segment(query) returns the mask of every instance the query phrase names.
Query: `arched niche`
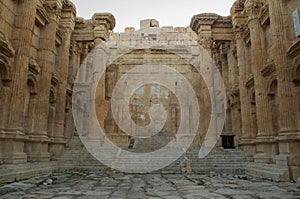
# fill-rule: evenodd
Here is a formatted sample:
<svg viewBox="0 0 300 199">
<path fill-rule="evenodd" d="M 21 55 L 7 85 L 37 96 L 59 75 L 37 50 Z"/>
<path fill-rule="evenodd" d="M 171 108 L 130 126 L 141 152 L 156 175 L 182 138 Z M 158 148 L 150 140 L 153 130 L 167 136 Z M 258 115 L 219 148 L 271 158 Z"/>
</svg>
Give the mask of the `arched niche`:
<svg viewBox="0 0 300 199">
<path fill-rule="evenodd" d="M 268 102 L 271 116 L 272 130 L 274 135 L 278 135 L 279 133 L 279 125 L 278 118 L 279 120 L 279 115 L 278 92 L 278 85 L 276 77 L 272 77 L 270 81 L 268 91 Z"/>
<path fill-rule="evenodd" d="M 253 89 L 249 92 L 250 104 L 251 107 L 250 108 L 251 124 L 251 128 L 253 136 L 254 137 L 256 137 L 258 133 L 257 124 L 257 119 L 256 102 L 256 96 L 254 88 L 251 88 Z"/>
<path fill-rule="evenodd" d="M 55 116 L 56 110 L 56 96 L 57 96 L 56 92 L 56 88 L 53 86 L 51 86 L 49 94 L 49 108 L 48 119 L 47 132 L 49 137 L 53 137 L 54 135 Z"/>
<path fill-rule="evenodd" d="M 33 134 L 35 130 L 35 120 L 34 115 L 35 117 L 36 96 L 38 91 L 38 86 L 37 80 L 35 76 L 31 74 L 28 75 L 27 83 L 25 101 L 24 111 L 25 121 L 25 130 L 26 134 Z"/>
</svg>

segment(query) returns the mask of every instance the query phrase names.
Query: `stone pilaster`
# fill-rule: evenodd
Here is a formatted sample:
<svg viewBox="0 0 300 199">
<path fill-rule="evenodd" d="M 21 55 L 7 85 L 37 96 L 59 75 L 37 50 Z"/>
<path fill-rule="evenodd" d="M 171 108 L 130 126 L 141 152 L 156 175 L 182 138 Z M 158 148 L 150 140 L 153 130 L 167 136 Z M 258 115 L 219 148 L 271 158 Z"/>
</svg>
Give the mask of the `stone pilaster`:
<svg viewBox="0 0 300 199">
<path fill-rule="evenodd" d="M 24 141 L 26 138 L 23 131 L 24 120 L 23 113 L 25 102 L 28 68 L 30 53 L 31 44 L 35 19 L 35 11 L 37 8 L 37 4 L 38 0 L 33 0 L 31 1 L 22 1 L 18 8 L 17 13 L 15 20 L 15 25 L 16 29 L 13 33 L 12 40 L 12 45 L 16 52 L 14 63 L 12 80 L 10 104 L 9 111 L 10 109 L 7 127 L 8 129 L 5 130 L 5 137 L 9 140 L 5 140 L 1 146 L 3 147 L 3 163 L 23 163 L 27 161 L 27 157 L 24 151 Z"/>
<path fill-rule="evenodd" d="M 225 88 L 225 92 L 227 93 L 227 102 L 229 99 L 229 95 L 228 97 L 230 87 L 229 86 L 229 75 L 228 56 L 228 44 L 226 43 L 221 43 L 219 47 L 219 55 L 217 55 L 221 58 L 219 60 L 221 64 L 220 69 L 222 76 Z M 224 133 L 227 134 L 232 134 L 232 116 L 230 104 L 227 104 L 226 117 L 224 129 Z"/>
<path fill-rule="evenodd" d="M 261 24 L 259 20 L 259 15 L 262 4 L 260 0 L 246 0 L 245 5 L 246 14 L 248 15 L 248 25 L 250 30 L 251 44 L 251 65 L 254 79 L 255 91 L 256 104 L 257 120 L 258 134 L 256 138 L 257 143 L 256 148 L 258 154 L 255 155 L 255 161 L 259 162 L 268 163 L 273 163 L 274 141 L 274 137 L 270 135 L 272 131 L 270 114 L 268 107 L 268 98 L 267 93 L 264 87 L 265 83 L 266 83 L 264 79 L 261 75 L 261 70 L 264 64 L 264 53 L 262 47 L 262 40 L 263 36 Z"/>
<path fill-rule="evenodd" d="M 239 11 L 243 9 L 238 6 L 237 4 L 232 13 L 233 17 L 234 31 L 236 41 L 237 55 L 237 67 L 239 71 L 239 76 L 238 80 L 239 84 L 239 89 L 241 105 L 241 114 L 242 130 L 241 128 L 242 133 L 241 137 L 239 141 L 239 145 L 244 149 L 246 155 L 251 159 L 255 154 L 255 148 L 254 141 L 255 143 L 256 134 L 253 133 L 253 129 L 251 127 L 251 104 L 249 95 L 246 86 L 245 87 L 248 77 L 248 73 L 246 61 L 246 52 L 245 48 L 244 37 L 246 26 L 246 17 Z"/>
<path fill-rule="evenodd" d="M 36 110 L 35 115 L 37 119 L 35 129 L 32 136 L 31 142 L 27 143 L 33 145 L 29 148 L 35 149 L 30 151 L 29 152 L 31 161 L 49 161 L 50 155 L 48 152 L 48 145 L 49 139 L 47 131 L 48 125 L 48 118 L 50 102 L 50 97 L 49 99 L 50 91 L 50 87 L 55 65 L 56 39 L 56 34 L 58 26 L 58 23 L 62 5 L 61 6 L 60 1 L 45 1 L 44 6 L 50 18 L 49 23 L 42 29 L 40 37 L 40 41 L 38 57 L 38 62 L 41 68 L 40 77 L 40 82 L 38 96 L 38 100 L 36 104 Z"/>
<path fill-rule="evenodd" d="M 235 41 L 231 41 L 230 43 L 230 47 L 228 50 L 228 63 L 229 69 L 228 67 L 229 79 L 229 90 L 230 104 L 232 119 L 231 117 L 232 123 L 232 131 L 235 136 L 235 144 L 238 148 L 238 144 L 241 137 L 241 111 L 239 85 L 238 81 L 239 75 L 237 63 L 236 45 Z"/>
<path fill-rule="evenodd" d="M 66 142 L 64 132 L 65 116 L 66 104 L 68 76 L 69 61 L 69 57 L 71 41 L 71 35 L 75 25 L 76 12 L 75 7 L 72 3 L 68 2 L 63 6 L 60 23 L 60 28 L 62 36 L 62 41 L 60 49 L 60 54 L 57 55 L 58 62 L 56 68 L 56 72 L 58 76 L 58 91 L 56 100 L 55 121 L 53 136 L 51 140 L 50 148 L 51 158 L 54 159 L 60 154 Z"/>
</svg>

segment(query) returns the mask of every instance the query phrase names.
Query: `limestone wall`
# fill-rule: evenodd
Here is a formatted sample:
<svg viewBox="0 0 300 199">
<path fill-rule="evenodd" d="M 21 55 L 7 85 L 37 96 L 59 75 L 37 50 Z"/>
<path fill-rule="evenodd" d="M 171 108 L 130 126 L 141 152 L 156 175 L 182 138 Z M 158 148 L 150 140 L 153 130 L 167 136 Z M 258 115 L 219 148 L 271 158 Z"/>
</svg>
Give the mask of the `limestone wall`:
<svg viewBox="0 0 300 199">
<path fill-rule="evenodd" d="M 299 37 L 296 33 L 299 26 L 296 10 L 299 10 L 299 1 L 246 0 L 237 0 L 231 10 L 231 17 L 226 18 L 211 14 L 202 14 L 194 16 L 191 23 L 191 28 L 198 33 L 200 43 L 208 47 L 222 72 L 228 95 L 228 110 L 227 121 L 225 125 L 224 134 L 234 134 L 239 146 L 243 148 L 248 157 L 249 161 L 255 161 L 249 168 L 249 173 L 261 177 L 284 181 L 295 180 L 299 177 L 299 145 L 299 118 L 299 62 Z"/>
</svg>

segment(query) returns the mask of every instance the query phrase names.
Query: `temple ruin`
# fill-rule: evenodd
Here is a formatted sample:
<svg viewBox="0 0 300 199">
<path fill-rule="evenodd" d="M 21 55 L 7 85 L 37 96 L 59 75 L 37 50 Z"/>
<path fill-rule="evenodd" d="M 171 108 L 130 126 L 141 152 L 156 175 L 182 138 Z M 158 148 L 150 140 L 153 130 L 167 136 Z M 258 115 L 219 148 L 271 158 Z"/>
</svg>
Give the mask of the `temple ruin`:
<svg viewBox="0 0 300 199">
<path fill-rule="evenodd" d="M 161 104 L 165 107 L 167 114 L 166 124 L 158 135 L 149 140 L 137 139 L 124 133 L 115 122 L 110 106 L 112 94 L 115 85 L 124 74 L 136 65 L 157 63 L 169 65 L 188 79 L 196 93 L 201 117 L 196 138 L 186 154 L 167 167 L 156 172 L 193 173 L 210 173 L 208 172 L 243 174 L 281 182 L 296 181 L 300 178 L 300 16 L 300 2 L 296 0 L 238 0 L 231 6 L 231 16 L 222 16 L 212 13 L 204 13 L 193 16 L 188 27 L 160 27 L 166 31 L 184 34 L 203 47 L 212 58 L 223 78 L 226 95 L 226 121 L 221 135 L 215 147 L 207 157 L 201 160 L 196 157 L 203 141 L 210 121 L 211 102 L 207 86 L 197 71 L 176 54 L 169 51 L 153 49 L 137 49 L 120 57 L 107 68 L 104 77 L 100 80 L 95 103 L 99 124 L 104 129 L 111 141 L 125 150 L 136 152 L 148 152 L 160 148 L 171 140 L 178 130 L 181 115 L 179 103 L 175 95 L 163 86 L 155 84 L 144 85 L 134 92 L 130 102 L 131 119 L 140 126 L 148 125 L 151 119 L 148 113 L 152 105 Z M 1 79 L 0 92 L 1 103 L 0 110 L 0 184 L 37 176 L 59 170 L 83 169 L 108 171 L 109 169 L 92 157 L 85 149 L 78 136 L 78 130 L 74 125 L 72 96 L 76 94 L 73 89 L 78 70 L 98 45 L 113 40 L 120 43 L 136 41 L 135 28 L 127 27 L 122 34 L 113 32 L 116 20 L 111 13 L 95 13 L 91 20 L 77 17 L 76 8 L 70 0 L 5 0 L 0 2 L 0 75 Z M 146 34 L 143 29 L 159 29 L 159 22 L 154 19 L 141 20 L 141 39 L 152 41 L 168 41 L 156 34 Z M 173 45 L 172 49 L 177 52 L 185 50 L 179 45 L 165 42 L 164 46 Z M 82 124 L 81 130 L 88 134 L 89 125 Z M 93 75 L 88 73 L 82 79 L 89 79 Z M 87 117 L 88 111 L 83 113 L 82 118 Z"/>
</svg>

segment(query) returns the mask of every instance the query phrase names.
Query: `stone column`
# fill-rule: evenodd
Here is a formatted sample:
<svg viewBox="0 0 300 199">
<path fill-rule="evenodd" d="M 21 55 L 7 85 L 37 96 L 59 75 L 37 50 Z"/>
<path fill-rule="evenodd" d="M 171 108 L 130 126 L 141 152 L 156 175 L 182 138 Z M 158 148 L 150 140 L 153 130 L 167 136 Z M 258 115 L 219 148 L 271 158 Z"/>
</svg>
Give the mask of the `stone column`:
<svg viewBox="0 0 300 199">
<path fill-rule="evenodd" d="M 45 161 L 49 160 L 50 156 L 48 152 L 48 142 L 49 142 L 47 130 L 48 123 L 49 105 L 50 107 L 49 96 L 52 76 L 54 71 L 55 64 L 56 40 L 56 35 L 61 8 L 61 5 L 59 1 L 46 1 L 44 6 L 48 13 L 50 18 L 49 22 L 44 28 L 41 32 L 40 41 L 40 47 L 38 55 L 38 62 L 41 67 L 40 80 L 38 99 L 36 106 L 36 110 L 35 114 L 37 119 L 35 131 L 33 136 L 39 141 L 35 142 L 32 142 L 32 144 L 35 149 L 30 156 L 31 156 L 32 161 Z"/>
<path fill-rule="evenodd" d="M 255 153 L 255 147 L 254 143 L 255 141 L 256 135 L 252 133 L 251 124 L 251 104 L 247 89 L 245 85 L 247 81 L 248 76 L 248 72 L 246 66 L 246 56 L 244 40 L 243 34 L 246 27 L 245 22 L 245 18 L 241 18 L 242 21 L 235 21 L 234 27 L 235 35 L 237 50 L 237 65 L 239 72 L 239 87 L 241 106 L 241 111 L 242 133 L 241 137 L 239 141 L 239 145 L 244 149 L 245 153 L 251 160 Z"/>
<path fill-rule="evenodd" d="M 228 51 L 229 81 L 229 92 L 231 100 L 231 108 L 232 120 L 231 118 L 232 124 L 232 131 L 235 136 L 235 146 L 238 147 L 238 143 L 241 137 L 241 114 L 239 84 L 238 80 L 239 76 L 238 68 L 237 63 L 236 45 L 235 41 L 231 41 L 229 50 Z"/>
<path fill-rule="evenodd" d="M 30 51 L 34 25 L 36 16 L 35 15 L 37 7 L 38 0 L 32 0 L 30 1 L 21 1 L 18 6 L 17 14 L 15 20 L 15 24 L 16 29 L 13 33 L 12 40 L 12 45 L 16 52 L 15 60 L 14 65 L 12 71 L 14 71 L 12 78 L 11 95 L 10 101 L 11 101 L 9 109 L 10 110 L 9 115 L 7 127 L 9 128 L 5 130 L 6 137 L 10 139 L 3 142 L 3 162 L 6 163 L 23 163 L 27 161 L 27 157 L 24 151 L 24 141 L 26 138 L 23 131 L 24 119 L 23 114 L 25 101 L 27 81 L 28 68 Z"/>
<path fill-rule="evenodd" d="M 220 46 L 220 50 L 219 55 L 221 63 L 221 71 L 226 93 L 227 101 L 230 99 L 228 95 L 229 94 L 230 86 L 229 72 L 228 57 L 228 44 L 221 44 Z M 232 111 L 230 106 L 231 105 L 227 103 L 226 118 L 225 122 L 224 131 L 223 133 L 227 135 L 232 135 Z"/>
<path fill-rule="evenodd" d="M 270 24 L 272 29 L 273 49 L 273 53 L 274 61 L 277 73 L 278 89 L 279 113 L 279 126 L 280 130 L 278 140 L 279 138 L 279 147 L 280 155 L 276 157 L 276 164 L 283 165 L 289 165 L 290 170 L 291 180 L 296 180 L 300 175 L 300 148 L 299 144 L 300 130 L 300 120 L 297 111 L 298 101 L 297 97 L 293 91 L 293 68 L 286 55 L 288 47 L 288 42 L 286 18 L 287 15 L 286 10 L 286 0 L 278 0 L 274 1 L 269 1 Z"/>
<path fill-rule="evenodd" d="M 258 134 L 256 138 L 257 143 L 256 148 L 258 154 L 255 155 L 255 161 L 263 163 L 272 163 L 275 148 L 274 139 L 270 134 L 272 131 L 271 122 L 271 118 L 269 114 L 268 103 L 268 98 L 267 93 L 264 87 L 266 83 L 264 79 L 261 75 L 261 70 L 264 64 L 264 55 L 262 47 L 262 40 L 263 34 L 261 25 L 259 19 L 259 14 L 262 4 L 260 0 L 246 0 L 245 5 L 246 12 L 248 16 L 248 25 L 250 30 L 251 44 L 251 64 L 255 85 L 256 102 L 257 120 Z"/>
<path fill-rule="evenodd" d="M 56 100 L 56 104 L 55 123 L 53 137 L 51 137 L 50 151 L 52 160 L 56 158 L 61 152 L 65 145 L 66 141 L 64 133 L 65 115 L 67 91 L 68 72 L 69 64 L 69 57 L 71 41 L 71 35 L 75 25 L 76 11 L 74 5 L 70 3 L 63 7 L 62 13 L 62 17 L 60 21 L 61 26 L 60 30 L 61 30 L 62 41 L 61 45 L 60 54 L 57 55 L 58 62 L 56 68 L 56 72 L 59 80 L 58 91 Z"/>
</svg>

